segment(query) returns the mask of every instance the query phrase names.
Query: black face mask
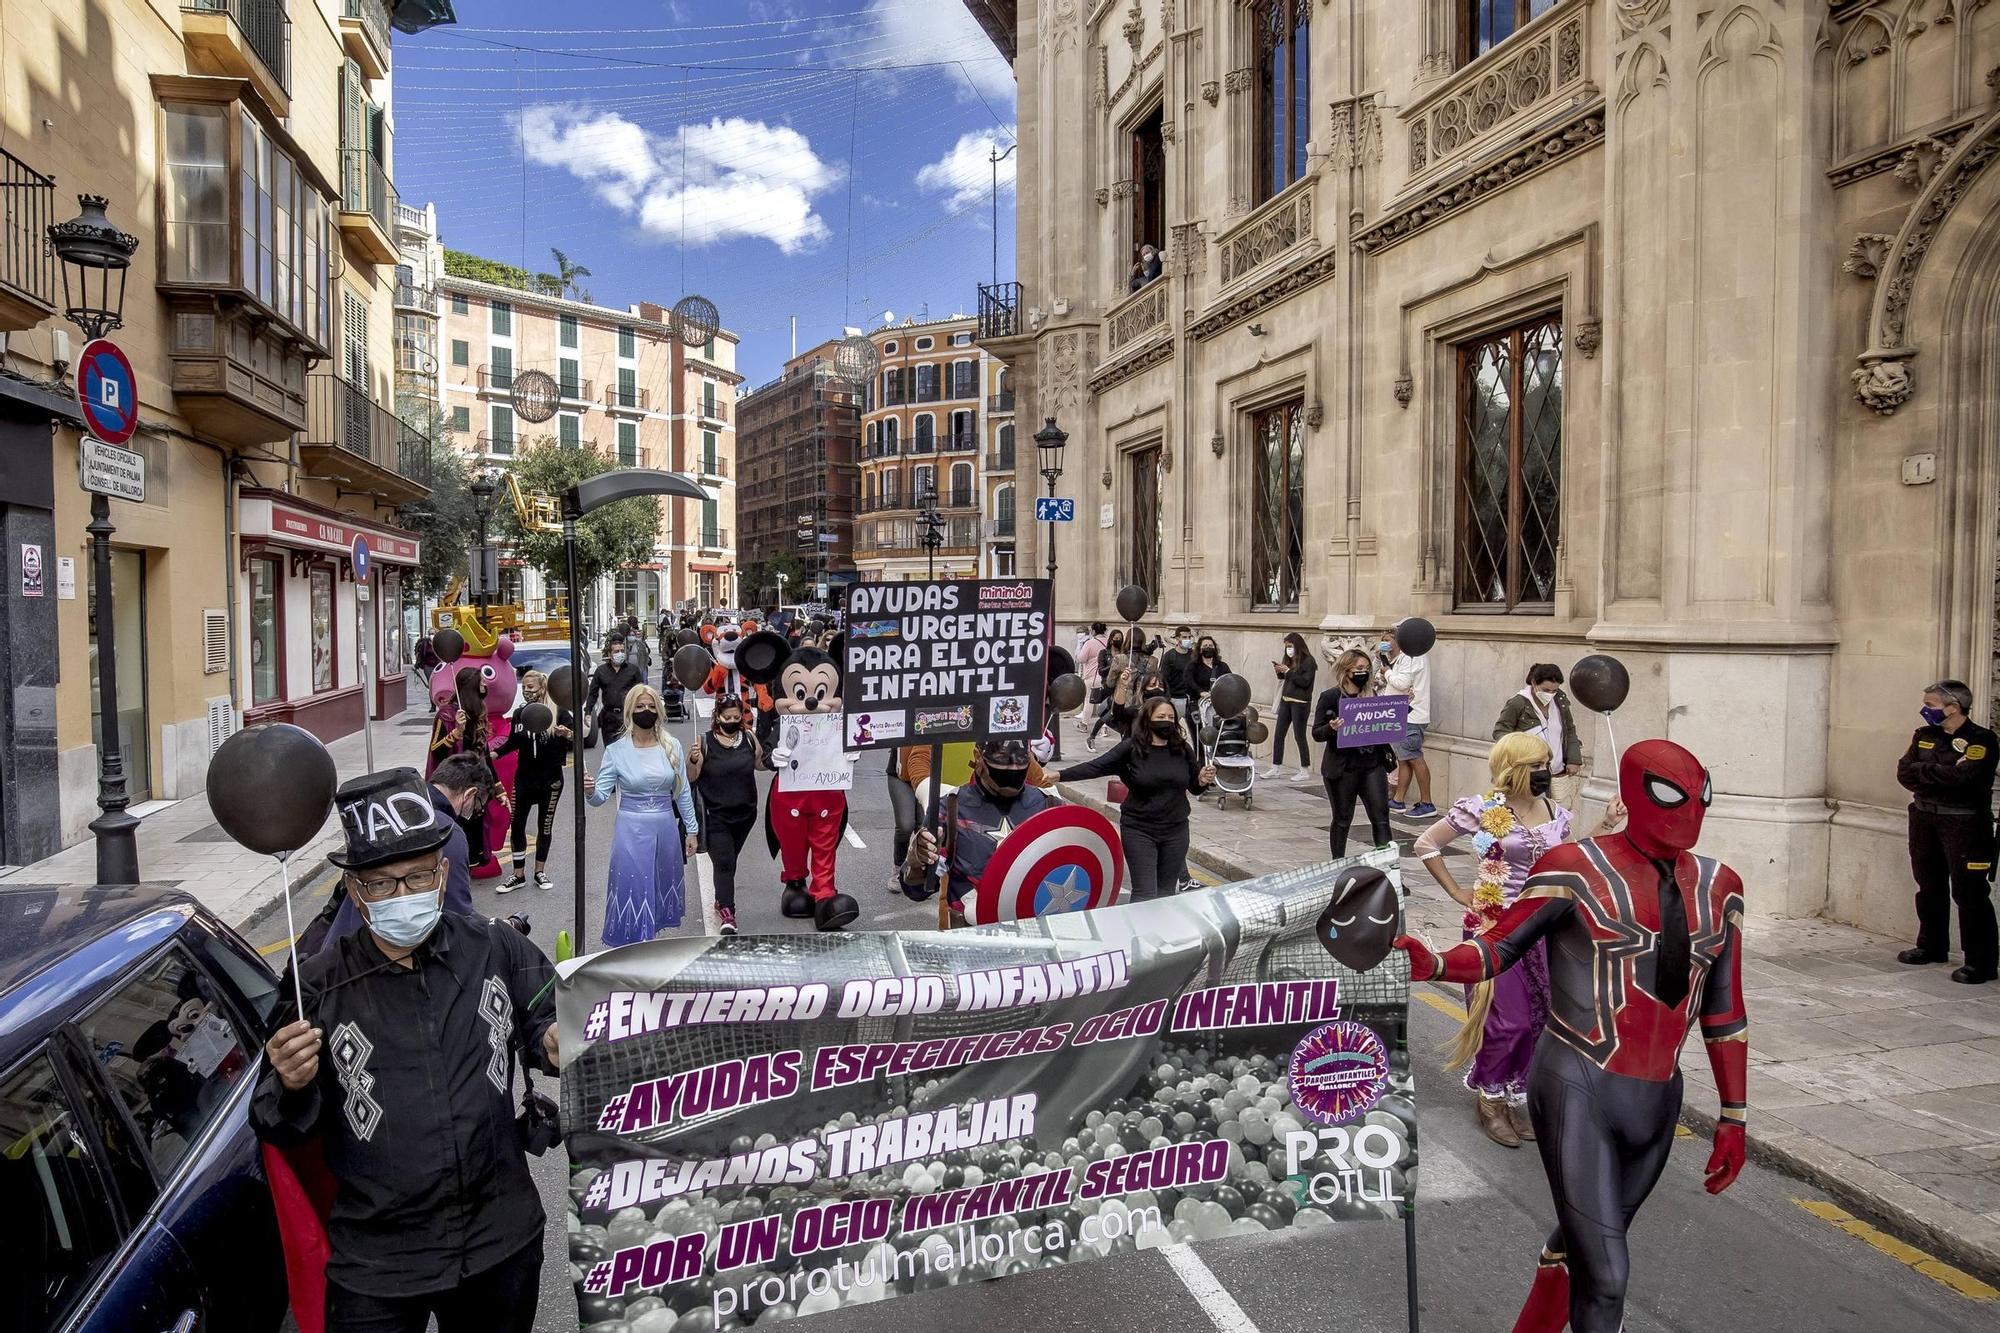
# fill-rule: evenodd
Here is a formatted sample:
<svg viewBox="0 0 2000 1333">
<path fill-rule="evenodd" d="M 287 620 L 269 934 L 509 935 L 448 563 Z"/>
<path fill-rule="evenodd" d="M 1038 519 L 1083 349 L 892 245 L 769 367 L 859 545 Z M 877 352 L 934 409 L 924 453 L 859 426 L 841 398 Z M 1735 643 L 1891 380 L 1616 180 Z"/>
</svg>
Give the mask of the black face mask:
<svg viewBox="0 0 2000 1333">
<path fill-rule="evenodd" d="M 1156 689 L 1149 689 L 1144 692 L 1144 696 L 1145 700 L 1162 699 L 1167 697 L 1164 690 Z"/>
<path fill-rule="evenodd" d="M 659 719 L 659 714 L 651 710 L 643 710 L 632 713 L 632 721 L 635 727 L 646 730 L 650 730 L 655 727 Z"/>
<path fill-rule="evenodd" d="M 1017 797 L 1024 791 L 1027 778 L 1027 770 L 1011 768 L 987 768 L 985 781 L 994 794 L 1003 797 Z"/>
<path fill-rule="evenodd" d="M 1552 775 L 1548 769 L 1538 769 L 1531 772 L 1529 776 L 1529 791 L 1532 796 L 1539 797 L 1546 797 L 1552 789 Z"/>
<path fill-rule="evenodd" d="M 1178 725 L 1176 721 L 1170 720 L 1155 719 L 1148 722 L 1149 730 L 1153 736 L 1164 739 L 1170 738 L 1178 732 Z"/>
<path fill-rule="evenodd" d="M 741 730 L 741 719 L 720 719 L 716 720 L 715 729 L 722 734 L 734 734 Z"/>
<path fill-rule="evenodd" d="M 1371 673 L 1365 672 L 1350 673 L 1349 680 L 1357 689 L 1365 687 L 1371 678 Z"/>
</svg>

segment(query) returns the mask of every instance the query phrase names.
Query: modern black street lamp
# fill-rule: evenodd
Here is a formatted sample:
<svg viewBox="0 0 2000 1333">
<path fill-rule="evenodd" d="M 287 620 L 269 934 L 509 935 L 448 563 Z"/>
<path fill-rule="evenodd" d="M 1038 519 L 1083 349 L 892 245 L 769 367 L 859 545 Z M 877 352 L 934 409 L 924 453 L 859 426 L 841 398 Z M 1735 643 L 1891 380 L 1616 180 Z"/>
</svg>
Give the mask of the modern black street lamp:
<svg viewBox="0 0 2000 1333">
<path fill-rule="evenodd" d="M 110 540 L 116 528 L 111 524 L 108 495 L 93 492 L 88 526 L 92 546 L 99 696 L 99 817 L 89 825 L 96 839 L 97 882 L 114 886 L 140 882 L 136 837 L 139 820 L 131 815 L 120 735 Z M 65 317 L 93 341 L 121 327 L 126 272 L 139 240 L 108 222 L 105 197 L 81 194 L 79 217 L 47 227 L 47 241 L 62 267 Z"/>
<path fill-rule="evenodd" d="M 1041 474 L 1046 483 L 1048 497 L 1054 499 L 1056 484 L 1063 472 L 1063 453 L 1069 436 L 1057 425 L 1056 418 L 1046 417 L 1044 426 L 1033 437 L 1038 453 Z M 1057 568 L 1055 541 L 1056 524 L 1052 519 L 1048 524 L 1046 575 L 1053 584 Z"/>
<path fill-rule="evenodd" d="M 481 471 L 467 487 L 473 503 L 477 527 L 478 577 L 473 600 L 483 624 L 486 612 L 492 601 L 492 583 L 497 576 L 497 562 L 489 559 L 488 519 L 496 486 L 490 472 Z"/>
</svg>

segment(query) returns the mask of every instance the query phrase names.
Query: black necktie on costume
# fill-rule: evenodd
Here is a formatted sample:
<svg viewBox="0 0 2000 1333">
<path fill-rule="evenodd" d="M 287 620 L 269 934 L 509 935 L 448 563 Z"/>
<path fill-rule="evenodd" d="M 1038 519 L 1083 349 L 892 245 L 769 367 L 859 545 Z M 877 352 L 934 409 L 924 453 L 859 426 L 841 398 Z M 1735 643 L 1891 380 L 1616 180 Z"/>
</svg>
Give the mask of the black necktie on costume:
<svg viewBox="0 0 2000 1333">
<path fill-rule="evenodd" d="M 1654 861 L 1659 877 L 1659 900 L 1660 922 L 1655 951 L 1655 995 L 1666 1007 L 1675 1008 L 1687 997 L 1690 983 L 1691 941 L 1686 907 L 1672 862 Z"/>
</svg>

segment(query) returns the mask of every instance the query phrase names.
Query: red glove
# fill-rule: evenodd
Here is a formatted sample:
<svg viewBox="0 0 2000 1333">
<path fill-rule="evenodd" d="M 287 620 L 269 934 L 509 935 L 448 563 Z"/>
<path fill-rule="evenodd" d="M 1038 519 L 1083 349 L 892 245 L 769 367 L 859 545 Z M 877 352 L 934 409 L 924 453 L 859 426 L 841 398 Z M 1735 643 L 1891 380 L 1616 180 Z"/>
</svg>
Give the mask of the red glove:
<svg viewBox="0 0 2000 1333">
<path fill-rule="evenodd" d="M 1714 1148 L 1705 1170 L 1705 1189 L 1712 1195 L 1721 1193 L 1735 1181 L 1745 1165 L 1746 1155 L 1745 1127 L 1742 1123 L 1731 1120 L 1718 1121 L 1714 1136 Z"/>
<path fill-rule="evenodd" d="M 1411 979 L 1417 981 L 1438 979 L 1442 974 L 1442 963 L 1438 956 L 1431 951 L 1424 942 L 1414 937 L 1405 935 L 1396 937 L 1392 942 L 1392 947 L 1406 952 L 1409 956 Z"/>
</svg>

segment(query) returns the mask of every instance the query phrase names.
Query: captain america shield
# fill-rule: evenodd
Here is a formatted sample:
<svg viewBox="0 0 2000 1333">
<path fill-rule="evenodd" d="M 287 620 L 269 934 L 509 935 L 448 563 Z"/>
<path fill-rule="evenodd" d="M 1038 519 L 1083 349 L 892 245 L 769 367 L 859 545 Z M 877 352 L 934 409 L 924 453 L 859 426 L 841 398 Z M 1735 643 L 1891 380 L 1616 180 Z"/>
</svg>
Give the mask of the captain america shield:
<svg viewBox="0 0 2000 1333">
<path fill-rule="evenodd" d="M 1123 863 L 1122 844 L 1115 826 L 1098 812 L 1078 805 L 1059 805 L 1043 810 L 1011 830 L 1004 826 L 998 844 L 965 908 L 968 922 L 981 925 L 1116 905 L 1122 885 Z"/>
</svg>

